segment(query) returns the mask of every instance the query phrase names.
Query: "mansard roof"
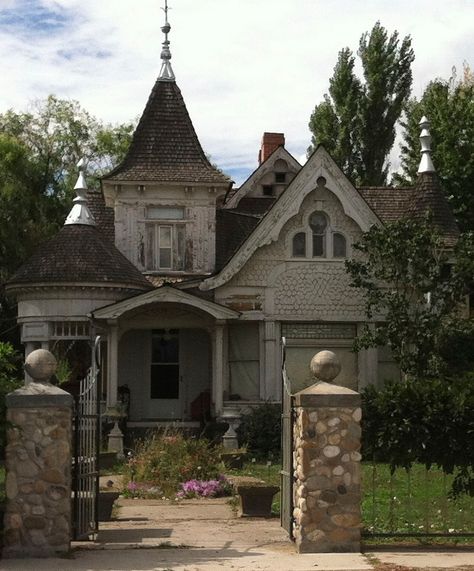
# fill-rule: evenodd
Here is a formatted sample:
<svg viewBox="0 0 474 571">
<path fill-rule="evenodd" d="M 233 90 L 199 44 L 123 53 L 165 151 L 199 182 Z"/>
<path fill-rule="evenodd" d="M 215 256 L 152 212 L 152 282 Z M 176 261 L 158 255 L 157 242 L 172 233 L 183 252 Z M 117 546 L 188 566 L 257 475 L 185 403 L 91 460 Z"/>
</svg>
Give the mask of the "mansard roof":
<svg viewBox="0 0 474 571">
<path fill-rule="evenodd" d="M 24 263 L 7 283 L 7 289 L 15 289 L 20 286 L 44 284 L 66 284 L 70 285 L 97 284 L 106 287 L 121 287 L 133 290 L 143 290 L 152 289 L 151 285 L 139 271 L 115 246 L 111 240 L 105 239 L 96 226 L 92 226 L 80 224 L 64 225 L 59 232 L 51 239 L 40 246 L 30 259 Z"/>
<path fill-rule="evenodd" d="M 146 106 L 135 132 L 130 148 L 123 162 L 103 179 L 107 181 L 144 181 L 217 184 L 229 185 L 230 181 L 224 174 L 210 164 L 200 144 L 180 90 L 175 81 L 164 81 L 159 78 L 153 88 Z"/>
</svg>

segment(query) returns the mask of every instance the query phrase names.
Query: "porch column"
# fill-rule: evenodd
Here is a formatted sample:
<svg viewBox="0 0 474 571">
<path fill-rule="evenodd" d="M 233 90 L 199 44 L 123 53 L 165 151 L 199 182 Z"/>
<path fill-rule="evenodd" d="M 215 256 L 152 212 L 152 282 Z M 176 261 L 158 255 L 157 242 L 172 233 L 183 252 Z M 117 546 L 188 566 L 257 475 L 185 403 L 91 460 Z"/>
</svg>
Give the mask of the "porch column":
<svg viewBox="0 0 474 571">
<path fill-rule="evenodd" d="M 223 396 L 225 372 L 224 345 L 224 336 L 226 328 L 225 322 L 221 321 L 216 321 L 215 329 L 213 337 L 213 380 L 212 393 L 216 416 L 218 416 L 222 413 L 223 407 Z"/>
<path fill-rule="evenodd" d="M 276 388 L 280 381 L 280 377 L 277 378 L 276 359 L 275 353 L 278 347 L 277 340 L 277 324 L 273 321 L 264 321 L 264 370 L 263 385 L 261 388 L 261 397 L 266 400 L 270 399 L 275 400 L 277 397 Z"/>
<path fill-rule="evenodd" d="M 119 339 L 118 332 L 118 325 L 115 321 L 109 324 L 109 329 L 107 338 L 108 342 L 107 351 L 108 375 L 107 380 L 107 408 L 112 408 L 116 406 L 117 402 L 118 380 L 118 343 Z"/>
</svg>

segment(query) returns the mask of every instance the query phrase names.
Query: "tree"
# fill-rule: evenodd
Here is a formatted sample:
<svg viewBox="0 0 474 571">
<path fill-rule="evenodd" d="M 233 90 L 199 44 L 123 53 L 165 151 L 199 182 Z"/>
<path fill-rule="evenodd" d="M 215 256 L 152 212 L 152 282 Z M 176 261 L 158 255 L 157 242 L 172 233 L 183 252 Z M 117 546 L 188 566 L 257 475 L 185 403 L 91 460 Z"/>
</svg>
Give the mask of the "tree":
<svg viewBox="0 0 474 571">
<path fill-rule="evenodd" d="M 438 374 L 442 366 L 439 356 L 440 343 L 445 343 L 446 333 L 454 320 L 459 320 L 458 309 L 466 293 L 466 285 L 474 278 L 474 236 L 466 234 L 459 241 L 454 252 L 446 252 L 442 239 L 428 216 L 423 219 L 403 219 L 382 227 L 373 226 L 354 247 L 363 256 L 346 262 L 346 269 L 352 279 L 352 286 L 361 289 L 365 297 L 367 317 L 377 322 L 375 329 L 367 325 L 362 335 L 356 339 L 356 350 L 376 346 L 389 346 L 402 371 L 409 377 L 420 378 Z"/>
<path fill-rule="evenodd" d="M 312 134 L 312 143 L 308 150 L 309 155 L 318 144 L 323 144 L 341 167 L 345 173 L 355 184 L 377 186 L 386 184 L 389 167 L 387 158 L 395 139 L 395 126 L 401 115 L 404 106 L 410 94 L 412 79 L 411 65 L 414 59 L 414 53 L 411 47 L 411 40 L 408 35 L 400 42 L 396 30 L 390 37 L 385 29 L 378 21 L 370 33 L 363 34 L 360 40 L 358 53 L 363 69 L 364 81 L 359 81 L 354 72 L 355 59 L 349 47 L 341 50 L 329 85 L 329 95 L 324 95 L 324 101 L 315 107 L 310 119 L 309 127 Z"/>
<path fill-rule="evenodd" d="M 0 339 L 16 341 L 16 337 L 7 335 L 15 329 L 16 320 L 14 303 L 6 299 L 1 286 L 38 245 L 55 233 L 63 222 L 71 205 L 73 190 L 77 175 L 77 161 L 84 156 L 88 163 L 90 187 L 98 186 L 98 177 L 115 166 L 124 156 L 130 143 L 134 126 L 132 122 L 115 126 L 103 124 L 83 109 L 77 101 L 62 100 L 51 95 L 46 100 L 33 102 L 29 112 L 17 112 L 10 110 L 0 115 Z"/>
<path fill-rule="evenodd" d="M 427 86 L 420 100 L 413 98 L 408 101 L 405 110 L 405 118 L 401 123 L 404 129 L 404 141 L 401 147 L 401 160 L 402 174 L 394 174 L 394 180 L 397 184 L 410 185 L 416 181 L 418 164 L 420 159 L 419 122 L 422 116 L 426 115 L 430 121 L 430 129 L 432 137 L 432 152 L 433 160 L 454 214 L 462 231 L 474 230 L 474 79 L 469 67 L 465 65 L 463 78 L 458 81 L 455 69 L 450 80 L 436 79 Z"/>
</svg>

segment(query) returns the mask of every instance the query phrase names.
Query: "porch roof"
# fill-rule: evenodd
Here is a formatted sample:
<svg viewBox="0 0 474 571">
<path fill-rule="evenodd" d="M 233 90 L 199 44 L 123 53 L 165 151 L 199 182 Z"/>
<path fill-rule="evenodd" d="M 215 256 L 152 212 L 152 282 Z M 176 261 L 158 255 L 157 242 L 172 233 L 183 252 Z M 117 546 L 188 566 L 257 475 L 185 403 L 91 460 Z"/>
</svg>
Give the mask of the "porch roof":
<svg viewBox="0 0 474 571">
<path fill-rule="evenodd" d="M 154 290 L 113 304 L 94 311 L 91 314 L 94 319 L 117 319 L 132 310 L 152 304 L 159 303 L 171 303 L 184 305 L 198 309 L 208 314 L 216 319 L 235 319 L 239 317 L 240 313 L 211 301 L 198 297 L 187 292 L 170 286 L 162 286 Z"/>
</svg>

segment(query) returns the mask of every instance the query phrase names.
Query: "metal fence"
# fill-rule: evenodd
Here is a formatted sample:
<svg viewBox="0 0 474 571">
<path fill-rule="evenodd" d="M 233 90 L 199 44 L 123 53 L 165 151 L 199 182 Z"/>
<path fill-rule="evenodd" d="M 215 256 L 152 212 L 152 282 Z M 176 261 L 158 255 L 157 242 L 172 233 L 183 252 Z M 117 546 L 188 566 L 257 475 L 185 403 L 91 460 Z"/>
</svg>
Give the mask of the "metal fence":
<svg viewBox="0 0 474 571">
<path fill-rule="evenodd" d="M 420 464 L 415 464 L 408 470 L 400 468 L 392 472 L 388 464 L 372 462 L 362 462 L 362 473 L 363 499 L 362 505 L 363 537 L 436 538 L 451 538 L 474 537 L 474 497 L 464 494 L 456 498 L 451 493 L 453 475 L 446 474 L 441 469 L 434 467 L 428 469 Z"/>
</svg>

